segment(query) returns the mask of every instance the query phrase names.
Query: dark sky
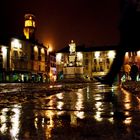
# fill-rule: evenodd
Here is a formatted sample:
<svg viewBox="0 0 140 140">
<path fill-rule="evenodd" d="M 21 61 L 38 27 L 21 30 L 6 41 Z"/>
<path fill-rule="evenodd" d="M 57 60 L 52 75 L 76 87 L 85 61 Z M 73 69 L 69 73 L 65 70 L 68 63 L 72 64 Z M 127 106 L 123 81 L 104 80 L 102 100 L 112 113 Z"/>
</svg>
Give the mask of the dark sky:
<svg viewBox="0 0 140 140">
<path fill-rule="evenodd" d="M 4 0 L 4 2 L 0 2 L 0 34 L 6 33 L 6 32 L 19 34 L 23 34 L 24 14 L 31 13 L 35 15 L 37 24 L 36 37 L 40 43 L 49 44 L 56 50 L 64 47 L 73 39 L 77 44 L 96 45 L 117 44 L 119 41 L 119 32 L 118 28 L 119 22 L 119 4 L 118 0 Z"/>
</svg>

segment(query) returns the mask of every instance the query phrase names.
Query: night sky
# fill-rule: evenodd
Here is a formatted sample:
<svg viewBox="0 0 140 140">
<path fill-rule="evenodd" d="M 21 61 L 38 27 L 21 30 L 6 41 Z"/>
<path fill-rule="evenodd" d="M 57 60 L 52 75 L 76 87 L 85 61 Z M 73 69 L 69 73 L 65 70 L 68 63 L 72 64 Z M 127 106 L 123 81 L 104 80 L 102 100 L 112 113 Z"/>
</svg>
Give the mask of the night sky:
<svg viewBox="0 0 140 140">
<path fill-rule="evenodd" d="M 120 11 L 119 4 L 118 0 L 6 0 L 0 2 L 0 34 L 7 33 L 23 34 L 24 18 L 24 14 L 31 13 L 35 15 L 37 28 L 36 33 L 36 38 L 42 43 L 46 45 L 48 44 L 54 48 L 53 50 L 57 50 L 66 46 L 72 39 L 78 44 L 84 44 L 88 46 L 92 45 L 105 45 L 118 44 L 119 40 L 119 32 L 118 28 L 119 24 L 119 15 Z"/>
</svg>

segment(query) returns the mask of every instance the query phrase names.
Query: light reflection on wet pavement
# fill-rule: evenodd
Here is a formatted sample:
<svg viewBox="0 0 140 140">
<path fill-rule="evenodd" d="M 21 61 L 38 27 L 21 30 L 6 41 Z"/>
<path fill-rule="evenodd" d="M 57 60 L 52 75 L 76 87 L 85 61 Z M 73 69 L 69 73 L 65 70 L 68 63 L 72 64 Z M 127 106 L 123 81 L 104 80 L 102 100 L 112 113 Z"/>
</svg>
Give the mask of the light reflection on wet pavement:
<svg viewBox="0 0 140 140">
<path fill-rule="evenodd" d="M 49 86 L 44 84 L 2 84 L 0 87 L 0 139 L 5 140 L 71 140 L 106 140 L 104 139 L 113 140 L 127 140 L 140 139 L 140 124 L 139 120 L 140 116 L 140 102 L 135 96 L 128 92 L 115 86 L 111 88 L 97 83 L 73 84 L 57 85 L 53 85 Z M 65 87 L 65 89 L 72 89 L 70 90 L 59 90 L 51 95 L 46 89 L 58 87 L 60 88 Z M 125 115 L 125 117 L 121 116 L 115 116 L 113 112 L 123 112 Z"/>
</svg>

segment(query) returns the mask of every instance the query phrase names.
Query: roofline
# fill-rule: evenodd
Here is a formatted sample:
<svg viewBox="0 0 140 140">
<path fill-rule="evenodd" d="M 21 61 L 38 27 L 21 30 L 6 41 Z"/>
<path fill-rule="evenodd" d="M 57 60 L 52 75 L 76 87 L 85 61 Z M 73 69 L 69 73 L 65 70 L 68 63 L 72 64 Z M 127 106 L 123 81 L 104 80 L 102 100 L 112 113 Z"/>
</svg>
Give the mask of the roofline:
<svg viewBox="0 0 140 140">
<path fill-rule="evenodd" d="M 76 47 L 76 52 L 85 52 L 100 51 L 115 50 L 117 50 L 119 47 L 119 45 L 109 45 L 95 46 L 90 46 L 86 47 L 85 45 L 80 45 L 82 46 L 79 45 L 77 46 Z M 64 48 L 63 48 L 56 52 L 57 53 L 69 53 L 69 46 L 68 45 Z"/>
</svg>

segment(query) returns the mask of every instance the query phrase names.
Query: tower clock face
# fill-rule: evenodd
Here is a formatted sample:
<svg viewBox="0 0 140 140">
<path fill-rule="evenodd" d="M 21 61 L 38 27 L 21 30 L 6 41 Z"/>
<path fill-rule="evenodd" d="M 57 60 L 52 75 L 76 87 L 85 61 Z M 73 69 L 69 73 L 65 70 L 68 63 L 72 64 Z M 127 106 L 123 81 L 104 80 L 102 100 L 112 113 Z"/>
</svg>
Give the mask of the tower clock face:
<svg viewBox="0 0 140 140">
<path fill-rule="evenodd" d="M 26 20 L 25 23 L 25 27 L 31 27 L 35 25 L 36 24 L 31 21 L 33 20 Z"/>
</svg>

